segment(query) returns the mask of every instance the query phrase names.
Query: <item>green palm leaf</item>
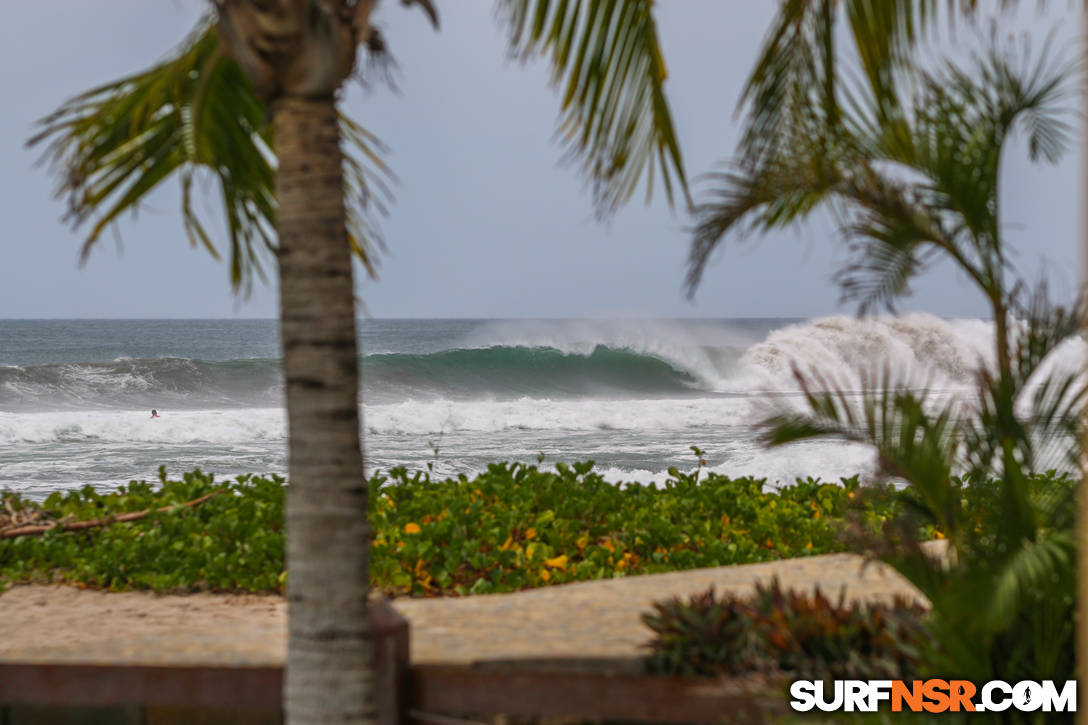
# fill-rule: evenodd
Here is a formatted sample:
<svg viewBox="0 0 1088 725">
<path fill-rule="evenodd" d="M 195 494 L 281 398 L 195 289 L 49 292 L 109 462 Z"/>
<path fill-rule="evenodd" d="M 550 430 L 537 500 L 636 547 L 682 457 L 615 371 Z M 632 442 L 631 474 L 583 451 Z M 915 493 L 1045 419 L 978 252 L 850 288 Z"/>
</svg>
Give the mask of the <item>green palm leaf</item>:
<svg viewBox="0 0 1088 725">
<path fill-rule="evenodd" d="M 794 125 L 798 116 L 810 116 L 818 110 L 830 127 L 836 124 L 845 99 L 842 79 L 850 75 L 852 61 L 859 67 L 854 93 L 862 95 L 874 110 L 874 119 L 882 122 L 894 117 L 894 105 L 901 86 L 896 73 L 912 65 L 913 53 L 919 43 L 930 37 L 941 21 L 975 13 L 980 3 L 974 0 L 783 0 L 741 97 L 740 108 L 746 111 L 745 131 L 741 145 L 742 155 L 753 162 L 783 145 L 783 131 Z M 836 27 L 843 18 L 849 31 L 846 48 L 837 49 Z M 998 6 L 1001 11 L 1015 4 L 1012 0 L 1001 0 Z"/>
<path fill-rule="evenodd" d="M 999 237 L 996 205 L 1002 150 L 1015 130 L 1024 128 L 1037 155 L 1051 161 L 1064 148 L 1068 135 L 1069 64 L 1043 53 L 1034 65 L 993 49 L 975 59 L 968 72 L 950 63 L 933 73 L 900 71 L 909 92 L 888 92 L 881 99 L 858 92 L 846 105 L 834 105 L 838 122 L 832 125 L 826 103 L 802 102 L 791 117 L 780 117 L 773 146 L 740 157 L 728 171 L 709 176 L 706 197 L 695 208 L 696 227 L 689 257 L 688 292 L 693 293 L 713 252 L 726 237 L 788 226 L 822 205 L 833 212 L 854 253 L 854 261 L 838 275 L 844 299 L 858 302 L 863 313 L 880 304 L 892 308 L 896 299 L 909 292 L 909 282 L 937 255 L 947 256 L 989 296 L 996 294 L 1008 265 Z"/>
<path fill-rule="evenodd" d="M 962 460 L 962 438 L 963 412 L 955 401 L 941 402 L 933 399 L 924 386 L 917 392 L 908 388 L 907 381 L 889 368 L 878 370 L 859 370 L 862 391 L 852 390 L 841 382 L 814 371 L 793 371 L 804 396 L 804 409 L 783 411 L 766 419 L 763 424 L 763 441 L 772 447 L 807 439 L 830 438 L 866 444 L 875 449 L 882 475 L 898 477 L 910 482 L 921 503 L 948 538 L 957 539 L 958 487 L 953 476 L 953 467 Z"/>
<path fill-rule="evenodd" d="M 559 133 L 569 158 L 580 162 L 592 186 L 600 213 L 609 214 L 630 199 L 646 171 L 647 200 L 653 191 L 655 169 L 659 166 L 663 187 L 671 205 L 678 190 L 687 202 L 688 190 L 682 157 L 663 87 L 667 76 L 652 12 L 653 0 L 500 0 L 500 10 L 509 29 L 512 52 L 523 60 L 538 54 L 550 57 L 553 83 L 560 88 L 562 99 Z"/>
<path fill-rule="evenodd" d="M 189 240 L 221 258 L 206 220 L 194 204 L 193 189 L 205 178 L 217 184 L 228 237 L 230 280 L 236 289 L 248 290 L 254 275 L 263 277 L 262 256 L 275 248 L 275 150 L 265 106 L 256 98 L 241 69 L 221 53 L 214 23 L 202 22 L 174 56 L 145 71 L 82 93 L 39 122 L 42 129 L 28 142 L 31 146 L 47 142 L 44 156 L 58 176 L 57 194 L 67 202 L 67 219 L 77 228 L 90 227 L 80 255 L 85 260 L 104 232 L 126 212 L 136 212 L 147 194 L 175 175 L 181 185 L 181 211 Z M 389 183 L 393 178 L 383 159 L 384 146 L 366 130 L 344 117 L 342 121 L 347 187 L 348 231 L 353 250 L 372 274 L 381 239 L 375 222 L 391 198 Z"/>
<path fill-rule="evenodd" d="M 1049 303 L 1043 285 L 1030 297 L 1017 279 L 1001 231 L 999 183 L 1003 150 L 1012 134 L 1026 132 L 1030 158 L 1055 161 L 1070 136 L 1071 65 L 1043 53 L 1036 62 L 993 48 L 962 65 L 927 62 L 928 73 L 914 66 L 911 49 L 933 24 L 938 3 L 921 0 L 786 0 L 746 92 L 747 134 L 729 171 L 711 176 L 711 188 L 697 210 L 688 281 L 692 288 L 720 240 L 789 225 L 817 208 L 830 209 L 854 256 L 838 277 L 845 298 L 858 302 L 863 312 L 908 294 L 911 279 L 936 257 L 948 257 L 987 300 L 994 320 L 994 366 L 977 369 L 975 395 L 946 403 L 915 387 L 906 390 L 890 374 L 861 376 L 861 393 L 816 373 L 797 374 L 804 397 L 800 411 L 788 408 L 766 421 L 764 440 L 773 446 L 818 437 L 860 442 L 875 449 L 883 476 L 895 476 L 908 486 L 894 496 L 903 507 L 878 545 L 881 556 L 930 598 L 935 643 L 926 656 L 930 667 L 976 680 L 1071 677 L 1074 598 L 1074 480 L 1048 468 L 1082 466 L 1082 419 L 1088 395 L 1084 373 L 1050 369 L 1055 350 L 1081 329 L 1084 301 L 1064 310 Z M 843 74 L 832 27 L 840 10 L 846 17 L 861 73 Z M 929 525 L 951 539 L 951 557 L 935 562 L 916 542 Z M 974 2 L 951 4 L 970 11 Z"/>
</svg>

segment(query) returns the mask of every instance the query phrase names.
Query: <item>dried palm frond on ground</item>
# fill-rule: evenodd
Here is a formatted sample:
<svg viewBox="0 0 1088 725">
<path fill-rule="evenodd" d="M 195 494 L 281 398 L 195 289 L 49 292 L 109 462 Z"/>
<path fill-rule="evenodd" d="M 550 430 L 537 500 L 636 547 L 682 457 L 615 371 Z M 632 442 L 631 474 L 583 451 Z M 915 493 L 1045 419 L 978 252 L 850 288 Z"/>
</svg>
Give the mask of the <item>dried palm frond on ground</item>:
<svg viewBox="0 0 1088 725">
<path fill-rule="evenodd" d="M 46 530 L 53 528 L 58 525 L 58 521 L 46 511 L 42 510 L 38 505 L 21 497 L 17 494 L 6 492 L 0 494 L 0 538 L 5 538 L 9 531 L 29 527 L 42 528 Z"/>
<path fill-rule="evenodd" d="M 39 535 L 58 527 L 65 531 L 81 530 L 141 519 L 153 512 L 165 513 L 176 508 L 189 508 L 200 504 L 225 490 L 219 489 L 178 506 L 165 506 L 160 508 L 116 514 L 92 520 L 77 520 L 71 514 L 58 519 L 32 502 L 24 500 L 16 494 L 3 494 L 0 498 L 2 505 L 0 512 L 0 539 L 29 535 Z"/>
</svg>

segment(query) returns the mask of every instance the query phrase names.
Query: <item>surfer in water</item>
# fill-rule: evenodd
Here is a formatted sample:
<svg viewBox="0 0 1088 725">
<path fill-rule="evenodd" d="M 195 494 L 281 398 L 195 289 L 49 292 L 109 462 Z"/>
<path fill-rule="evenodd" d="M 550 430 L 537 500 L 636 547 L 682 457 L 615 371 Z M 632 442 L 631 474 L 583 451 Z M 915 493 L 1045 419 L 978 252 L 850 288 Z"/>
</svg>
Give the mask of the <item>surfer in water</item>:
<svg viewBox="0 0 1088 725">
<path fill-rule="evenodd" d="M 156 409 L 152 409 L 150 418 L 151 417 L 152 419 L 160 417 Z"/>
</svg>

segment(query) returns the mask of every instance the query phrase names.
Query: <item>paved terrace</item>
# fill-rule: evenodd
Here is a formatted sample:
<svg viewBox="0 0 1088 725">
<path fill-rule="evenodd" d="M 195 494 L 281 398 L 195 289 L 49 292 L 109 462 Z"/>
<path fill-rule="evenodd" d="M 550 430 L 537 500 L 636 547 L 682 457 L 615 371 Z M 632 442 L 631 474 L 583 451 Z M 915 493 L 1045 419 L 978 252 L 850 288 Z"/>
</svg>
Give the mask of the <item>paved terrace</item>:
<svg viewBox="0 0 1088 725">
<path fill-rule="evenodd" d="M 921 595 L 895 571 L 852 554 L 833 554 L 783 561 L 561 585 L 521 592 L 456 598 L 394 600 L 393 605 L 411 624 L 411 664 L 537 665 L 544 661 L 556 666 L 593 666 L 604 659 L 611 667 L 636 671 L 650 631 L 639 620 L 655 600 L 701 592 L 710 587 L 732 592 L 749 592 L 756 582 L 778 577 L 783 586 L 809 590 L 816 585 L 833 597 L 844 587 L 851 599 L 887 599 L 898 594 L 920 599 Z M 106 593 L 63 586 L 20 586 L 0 595 L 0 663 L 150 665 L 282 666 L 285 657 L 286 603 L 278 596 L 194 594 L 160 596 L 141 592 Z"/>
</svg>

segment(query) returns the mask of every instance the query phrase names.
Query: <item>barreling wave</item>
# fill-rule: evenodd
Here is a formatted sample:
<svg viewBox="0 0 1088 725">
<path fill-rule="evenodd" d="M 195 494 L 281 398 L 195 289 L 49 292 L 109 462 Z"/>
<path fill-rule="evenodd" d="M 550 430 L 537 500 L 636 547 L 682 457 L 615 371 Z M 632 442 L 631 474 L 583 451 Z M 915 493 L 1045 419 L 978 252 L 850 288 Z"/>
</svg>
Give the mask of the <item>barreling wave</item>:
<svg viewBox="0 0 1088 725">
<path fill-rule="evenodd" d="M 598 331 L 600 342 L 536 339 L 415 353 L 394 352 L 370 354 L 363 358 L 364 395 L 368 403 L 393 404 L 408 401 L 558 400 L 738 396 L 797 391 L 792 369 L 815 370 L 847 389 L 864 387 L 864 371 L 887 366 L 909 385 L 955 389 L 970 386 L 975 368 L 990 364 L 991 323 L 980 320 L 948 321 L 919 313 L 901 317 L 869 318 L 831 317 L 769 329 L 757 339 L 744 342 L 691 335 L 680 339 L 661 339 L 649 334 L 640 339 Z M 282 404 L 282 375 L 278 359 L 207 361 L 182 358 L 120 359 L 107 362 L 69 363 L 0 367 L 0 411 L 16 412 L 83 409 L 153 409 L 279 408 Z M 1059 367 L 1079 365 L 1084 355 L 1083 342 L 1073 341 L 1056 360 Z"/>
<path fill-rule="evenodd" d="M 386 353 L 366 356 L 364 366 L 364 385 L 380 400 L 430 395 L 434 396 L 476 398 L 482 396 L 505 397 L 606 397 L 645 394 L 657 395 L 686 393 L 703 387 L 696 375 L 669 361 L 635 350 L 596 345 L 588 352 L 563 351 L 554 347 L 497 346 L 483 348 L 455 349 L 425 354 Z"/>
</svg>

